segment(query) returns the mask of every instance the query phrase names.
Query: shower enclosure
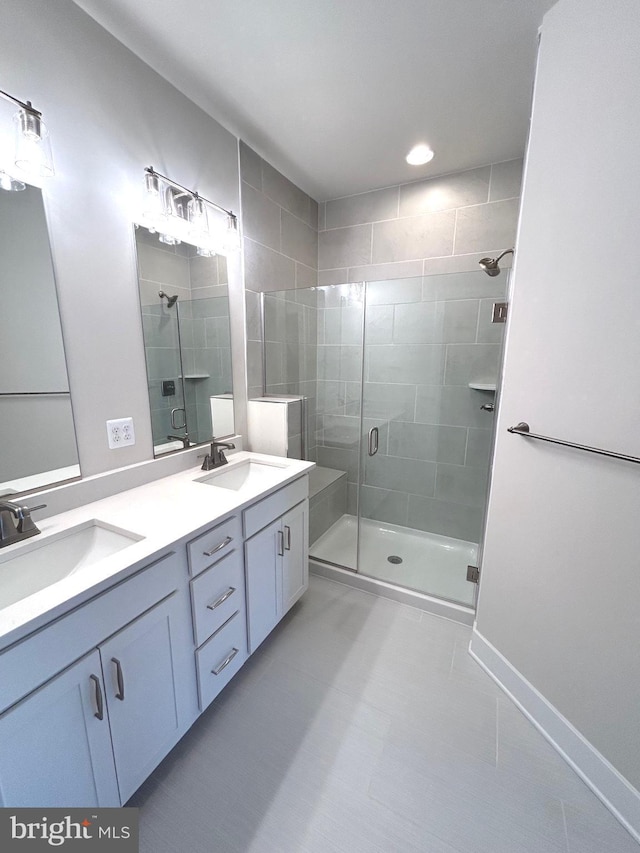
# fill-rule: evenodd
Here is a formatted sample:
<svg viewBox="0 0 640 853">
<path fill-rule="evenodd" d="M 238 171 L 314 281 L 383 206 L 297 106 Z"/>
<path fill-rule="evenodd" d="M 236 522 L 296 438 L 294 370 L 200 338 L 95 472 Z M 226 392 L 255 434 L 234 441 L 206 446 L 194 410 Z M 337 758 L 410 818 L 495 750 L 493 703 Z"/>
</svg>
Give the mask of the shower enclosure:
<svg viewBox="0 0 640 853">
<path fill-rule="evenodd" d="M 311 501 L 311 559 L 402 588 L 468 606 L 474 606 L 476 585 L 467 581 L 467 567 L 476 565 L 484 518 L 492 443 L 494 402 L 504 324 L 492 322 L 494 303 L 504 301 L 508 273 L 490 276 L 482 271 L 330 286 L 264 294 L 263 350 L 265 363 L 265 394 L 300 394 L 307 398 L 306 457 L 317 462 Z"/>
</svg>

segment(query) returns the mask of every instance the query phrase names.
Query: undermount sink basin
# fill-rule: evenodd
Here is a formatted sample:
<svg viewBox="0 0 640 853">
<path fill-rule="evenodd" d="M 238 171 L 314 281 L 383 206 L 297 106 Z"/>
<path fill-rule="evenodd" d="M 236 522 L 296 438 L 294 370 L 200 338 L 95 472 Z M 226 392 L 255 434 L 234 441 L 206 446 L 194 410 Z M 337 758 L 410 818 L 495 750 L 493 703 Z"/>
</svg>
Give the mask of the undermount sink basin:
<svg viewBox="0 0 640 853">
<path fill-rule="evenodd" d="M 99 561 L 145 538 L 94 519 L 41 540 L 35 537 L 18 549 L 5 555 L 0 554 L 0 608 L 4 608 L 57 582 L 93 565 Z"/>
<path fill-rule="evenodd" d="M 282 476 L 282 470 L 288 466 L 261 462 L 254 460 L 247 460 L 230 464 L 222 469 L 209 473 L 205 476 L 197 478 L 196 482 L 236 491 L 243 489 L 266 488 L 278 482 Z"/>
</svg>

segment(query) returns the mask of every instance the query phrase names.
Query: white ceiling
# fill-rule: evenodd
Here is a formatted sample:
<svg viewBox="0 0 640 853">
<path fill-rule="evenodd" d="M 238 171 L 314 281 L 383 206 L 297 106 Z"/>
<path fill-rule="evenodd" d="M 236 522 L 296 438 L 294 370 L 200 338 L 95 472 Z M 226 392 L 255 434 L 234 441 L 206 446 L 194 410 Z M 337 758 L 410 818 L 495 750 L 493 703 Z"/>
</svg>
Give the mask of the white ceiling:
<svg viewBox="0 0 640 853">
<path fill-rule="evenodd" d="M 530 106 L 538 28 L 552 0 L 202 0 L 74 0 L 80 6 L 149 65 L 319 201 L 518 157 L 524 150 Z M 423 140 L 437 152 L 431 164 L 412 168 L 403 159 L 410 147 Z"/>
</svg>

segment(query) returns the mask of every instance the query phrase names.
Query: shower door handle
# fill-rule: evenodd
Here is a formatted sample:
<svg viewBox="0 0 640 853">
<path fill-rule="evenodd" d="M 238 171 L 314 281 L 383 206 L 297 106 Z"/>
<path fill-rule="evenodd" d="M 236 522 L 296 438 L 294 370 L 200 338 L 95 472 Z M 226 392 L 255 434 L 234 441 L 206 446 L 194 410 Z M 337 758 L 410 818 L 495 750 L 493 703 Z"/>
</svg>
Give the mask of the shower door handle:
<svg viewBox="0 0 640 853">
<path fill-rule="evenodd" d="M 175 430 L 184 429 L 186 426 L 186 412 L 184 408 L 180 407 L 176 407 L 171 410 L 170 417 L 171 428 Z M 183 420 L 182 424 L 176 423 L 176 414 L 181 411 L 183 415 Z"/>
<path fill-rule="evenodd" d="M 379 440 L 379 435 L 377 427 L 373 427 L 369 430 L 368 437 L 368 456 L 374 456 L 378 452 Z"/>
</svg>

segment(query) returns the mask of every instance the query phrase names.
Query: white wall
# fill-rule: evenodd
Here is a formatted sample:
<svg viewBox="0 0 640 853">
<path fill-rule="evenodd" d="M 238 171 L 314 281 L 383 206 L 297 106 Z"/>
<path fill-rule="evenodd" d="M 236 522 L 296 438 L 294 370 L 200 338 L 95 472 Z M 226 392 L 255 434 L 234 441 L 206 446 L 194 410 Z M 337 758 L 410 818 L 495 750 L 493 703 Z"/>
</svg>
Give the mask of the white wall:
<svg viewBox="0 0 640 853">
<path fill-rule="evenodd" d="M 506 428 L 524 419 L 537 432 L 640 457 L 640 299 L 638 245 L 640 214 L 640 131 L 639 90 L 640 4 L 627 0 L 561 0 L 544 18 L 514 274 L 513 291 L 477 621 L 477 630 L 638 789 L 640 785 L 640 656 L 638 652 L 640 592 L 640 471 L 637 466 L 508 435 Z"/>
<path fill-rule="evenodd" d="M 44 187 L 58 289 L 81 466 L 84 476 L 152 458 L 152 445 L 132 224 L 141 195 L 143 168 L 150 165 L 235 212 L 239 207 L 237 139 L 139 60 L 69 0 L 4 0 L 0 38 L 0 75 L 3 89 L 43 111 L 51 136 L 56 175 Z M 107 448 L 105 420 L 126 415 L 135 418 L 136 446 L 112 452 Z M 240 317 L 244 317 L 239 261 L 230 262 L 230 284 Z M 244 382 L 244 357 L 234 367 L 234 379 Z M 10 121 L 12 109 L 7 104 L 1 121 Z"/>
</svg>

